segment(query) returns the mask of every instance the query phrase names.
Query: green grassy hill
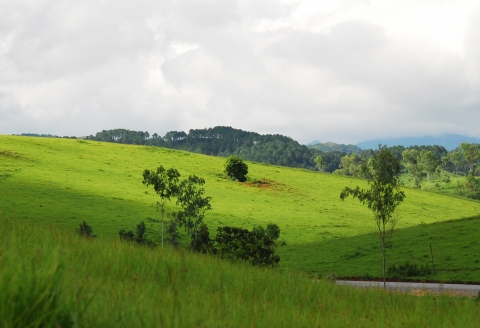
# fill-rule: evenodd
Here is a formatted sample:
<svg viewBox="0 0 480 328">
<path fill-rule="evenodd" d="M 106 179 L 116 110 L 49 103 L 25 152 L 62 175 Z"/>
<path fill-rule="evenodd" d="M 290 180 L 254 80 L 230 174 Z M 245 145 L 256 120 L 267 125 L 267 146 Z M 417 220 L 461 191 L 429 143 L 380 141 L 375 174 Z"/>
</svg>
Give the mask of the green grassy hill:
<svg viewBox="0 0 480 328">
<path fill-rule="evenodd" d="M 370 212 L 356 200 L 340 201 L 339 194 L 344 186 L 366 186 L 366 181 L 331 174 L 253 163 L 249 163 L 249 176 L 256 179 L 266 179 L 270 183 L 261 185 L 235 182 L 221 178 L 223 158 L 202 155 L 167 149 L 141 146 L 131 146 L 80 140 L 0 136 L 0 212 L 6 217 L 31 221 L 53 223 L 72 231 L 83 219 L 92 226 L 96 234 L 105 237 L 117 238 L 119 229 L 133 229 L 140 220 L 148 224 L 150 235 L 158 239 L 159 223 L 151 222 L 147 218 L 160 218 L 155 209 L 156 195 L 141 183 L 143 169 L 153 169 L 160 165 L 177 168 L 183 175 L 196 174 L 206 179 L 206 194 L 212 197 L 213 210 L 207 213 L 205 220 L 213 234 L 217 226 L 230 225 L 250 228 L 255 225 L 271 222 L 278 224 L 288 245 L 279 249 L 281 267 L 325 274 L 335 271 L 341 276 L 368 275 L 379 277 L 381 273 L 379 244 L 374 232 L 374 223 Z M 480 253 L 480 248 L 473 234 L 479 231 L 480 222 L 477 218 L 459 223 L 466 226 L 464 235 L 459 235 L 453 222 L 438 224 L 445 221 L 473 217 L 480 214 L 480 202 L 406 188 L 407 198 L 400 208 L 400 218 L 391 251 L 387 252 L 387 260 L 391 258 L 397 262 L 425 260 L 425 252 L 431 241 L 443 273 L 439 272 L 440 279 L 448 280 L 453 271 L 457 280 L 480 281 L 480 276 L 474 274 L 478 265 L 475 256 Z M 174 203 L 168 205 L 167 210 L 172 211 Z"/>
</svg>

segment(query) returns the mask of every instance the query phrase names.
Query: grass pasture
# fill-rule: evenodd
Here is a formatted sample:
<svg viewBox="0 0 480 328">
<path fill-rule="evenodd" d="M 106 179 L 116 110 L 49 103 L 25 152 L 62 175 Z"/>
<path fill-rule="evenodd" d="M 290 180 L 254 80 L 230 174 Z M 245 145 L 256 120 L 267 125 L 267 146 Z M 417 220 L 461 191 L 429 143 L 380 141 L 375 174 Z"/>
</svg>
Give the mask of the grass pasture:
<svg viewBox="0 0 480 328">
<path fill-rule="evenodd" d="M 139 247 L 108 238 L 88 240 L 47 224 L 33 224 L 0 218 L 0 315 L 3 327 L 193 327 L 367 327 L 477 327 L 480 314 L 480 303 L 476 299 L 429 295 L 420 297 L 396 293 L 385 293 L 379 289 L 358 289 L 347 286 L 340 286 L 324 281 L 315 282 L 301 274 L 283 273 L 276 270 L 257 268 L 239 263 L 235 264 L 208 256 L 175 251 Z"/>
<path fill-rule="evenodd" d="M 141 175 L 144 169 L 153 169 L 160 165 L 177 168 L 183 176 L 196 174 L 206 179 L 206 194 L 212 197 L 213 211 L 208 211 L 205 220 L 213 234 L 217 226 L 228 225 L 250 228 L 255 225 L 273 222 L 278 224 L 288 245 L 279 249 L 281 268 L 324 274 L 335 272 L 340 276 L 363 276 L 366 272 L 373 277 L 381 276 L 381 260 L 378 238 L 373 234 L 374 224 L 370 211 L 355 200 L 349 199 L 343 202 L 339 199 L 340 190 L 346 186 L 366 185 L 365 181 L 336 175 L 249 162 L 249 176 L 255 179 L 265 179 L 269 184 L 238 183 L 221 178 L 223 158 L 152 147 L 123 145 L 79 140 L 0 136 L 0 211 L 4 217 L 38 223 L 55 224 L 71 232 L 83 219 L 93 227 L 96 234 L 104 238 L 117 238 L 119 229 L 133 229 L 139 221 L 145 221 L 153 238 L 158 240 L 160 224 L 147 218 L 159 219 L 159 215 L 155 210 L 156 194 L 141 184 Z M 480 202 L 421 190 L 406 189 L 406 199 L 400 208 L 400 219 L 393 241 L 392 250 L 387 251 L 387 260 L 399 263 L 407 261 L 426 261 L 425 251 L 432 242 L 439 269 L 437 278 L 447 281 L 451 279 L 480 282 L 477 258 L 480 248 L 475 239 L 480 229 L 480 221 L 474 217 L 480 214 Z M 167 211 L 172 211 L 175 207 L 173 203 L 167 205 Z M 456 226 L 462 226 L 460 235 Z"/>
</svg>

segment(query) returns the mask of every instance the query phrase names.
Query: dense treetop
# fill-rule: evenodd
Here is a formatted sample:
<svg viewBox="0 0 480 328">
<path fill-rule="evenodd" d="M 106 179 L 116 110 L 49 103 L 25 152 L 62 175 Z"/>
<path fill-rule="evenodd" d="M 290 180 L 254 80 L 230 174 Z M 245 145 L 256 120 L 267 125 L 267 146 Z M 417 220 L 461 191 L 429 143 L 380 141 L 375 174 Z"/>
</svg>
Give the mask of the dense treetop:
<svg viewBox="0 0 480 328">
<path fill-rule="evenodd" d="M 162 137 L 155 133 L 151 136 L 148 132 L 132 131 L 124 129 L 104 130 L 86 138 L 90 140 L 164 147 L 217 156 L 226 156 L 236 155 L 248 160 L 277 165 L 315 169 L 314 157 L 324 153 L 301 144 L 289 137 L 277 134 L 268 134 L 264 135 L 224 126 L 218 126 L 213 128 L 197 129 L 190 129 L 188 134 L 182 131 L 169 131 Z M 337 168 L 341 157 L 346 153 L 325 155 L 325 161 L 330 165 L 324 170 L 331 172 Z"/>
<path fill-rule="evenodd" d="M 311 148 L 326 152 L 336 151 L 348 153 L 355 153 L 359 154 L 362 153 L 362 149 L 359 147 L 355 145 L 349 144 L 348 145 L 344 144 L 339 144 L 332 142 L 328 142 L 324 143 L 318 143 L 308 146 Z"/>
</svg>

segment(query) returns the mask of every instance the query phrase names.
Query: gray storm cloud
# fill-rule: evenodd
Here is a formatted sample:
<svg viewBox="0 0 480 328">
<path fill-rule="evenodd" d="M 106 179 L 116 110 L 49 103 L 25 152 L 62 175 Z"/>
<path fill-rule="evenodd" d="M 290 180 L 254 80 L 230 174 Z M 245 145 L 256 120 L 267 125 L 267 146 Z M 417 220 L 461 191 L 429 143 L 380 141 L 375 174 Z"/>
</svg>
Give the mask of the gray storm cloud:
<svg viewBox="0 0 480 328">
<path fill-rule="evenodd" d="M 480 137 L 476 123 L 480 118 L 480 8 L 467 1 L 474 9 L 465 16 L 466 28 L 459 37 L 463 45 L 461 53 L 429 40 L 427 32 L 417 35 L 398 33 L 395 25 L 384 18 L 398 10 L 375 6 L 368 1 L 322 2 L 323 7 L 318 6 L 319 2 L 245 1 L 224 0 L 166 1 L 15 1 L 2 1 L 0 17 L 0 133 L 49 133 L 63 135 L 87 135 L 105 129 L 121 127 L 163 134 L 168 131 L 224 125 L 265 133 L 281 133 L 305 143 L 314 139 L 353 143 L 374 138 L 435 134 L 450 132 Z M 454 5 L 452 1 L 417 1 L 404 7 L 405 17 L 421 8 L 422 12 Z"/>
</svg>

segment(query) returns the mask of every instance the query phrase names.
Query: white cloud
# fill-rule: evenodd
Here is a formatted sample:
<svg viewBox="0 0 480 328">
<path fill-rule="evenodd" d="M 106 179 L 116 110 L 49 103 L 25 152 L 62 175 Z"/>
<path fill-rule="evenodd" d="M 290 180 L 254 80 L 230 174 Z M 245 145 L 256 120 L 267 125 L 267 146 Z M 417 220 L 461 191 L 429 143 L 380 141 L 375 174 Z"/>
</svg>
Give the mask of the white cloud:
<svg viewBox="0 0 480 328">
<path fill-rule="evenodd" d="M 98 1 L 88 0 L 79 2 L 3 0 L 0 19 L 0 133 L 34 132 L 67 135 L 88 135 L 103 129 L 121 127 L 163 134 L 168 131 L 224 125 L 265 133 L 279 133 L 289 135 L 302 142 L 318 139 L 323 141 L 358 142 L 366 139 L 451 132 L 480 136 L 476 124 L 480 117 L 480 9 L 476 1 L 393 0 L 295 1 L 212 0 L 170 1 Z"/>
</svg>

